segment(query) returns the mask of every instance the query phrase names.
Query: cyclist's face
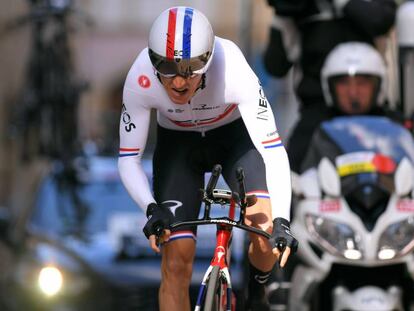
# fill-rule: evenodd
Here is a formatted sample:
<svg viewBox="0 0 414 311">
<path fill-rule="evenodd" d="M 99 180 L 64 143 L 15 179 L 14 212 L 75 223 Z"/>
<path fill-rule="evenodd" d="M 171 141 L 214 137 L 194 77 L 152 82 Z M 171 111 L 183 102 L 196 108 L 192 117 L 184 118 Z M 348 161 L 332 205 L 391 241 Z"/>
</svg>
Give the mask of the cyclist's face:
<svg viewBox="0 0 414 311">
<path fill-rule="evenodd" d="M 339 108 L 346 114 L 362 114 L 367 112 L 370 110 L 376 82 L 375 77 L 369 76 L 359 75 L 354 76 L 348 76 L 340 77 L 335 83 L 334 87 Z"/>
<path fill-rule="evenodd" d="M 195 93 L 201 82 L 202 75 L 194 75 L 186 78 L 178 75 L 170 78 L 160 75 L 161 81 L 169 97 L 174 103 L 179 104 L 185 104 L 189 102 L 192 97 Z"/>
</svg>

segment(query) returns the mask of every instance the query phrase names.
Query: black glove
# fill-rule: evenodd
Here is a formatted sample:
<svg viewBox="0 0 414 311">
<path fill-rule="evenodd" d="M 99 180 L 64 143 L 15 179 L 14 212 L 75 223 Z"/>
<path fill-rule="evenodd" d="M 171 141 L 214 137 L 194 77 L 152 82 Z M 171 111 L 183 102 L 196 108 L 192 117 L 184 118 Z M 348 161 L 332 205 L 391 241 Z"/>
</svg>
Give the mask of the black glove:
<svg viewBox="0 0 414 311">
<path fill-rule="evenodd" d="M 147 213 L 148 220 L 146 224 L 143 229 L 144 234 L 148 239 L 151 235 L 155 235 L 159 238 L 162 234 L 164 229 L 169 229 L 170 225 L 173 223 L 174 217 L 170 209 L 165 206 L 161 205 L 157 205 L 156 203 L 152 203 L 148 205 L 146 215 Z"/>
<path fill-rule="evenodd" d="M 289 221 L 283 218 L 278 217 L 273 220 L 273 229 L 272 236 L 269 241 L 273 247 L 277 247 L 282 253 L 288 245 L 291 249 L 292 253 L 296 253 L 298 246 L 298 242 L 291 233 L 290 229 L 290 225 Z"/>
</svg>

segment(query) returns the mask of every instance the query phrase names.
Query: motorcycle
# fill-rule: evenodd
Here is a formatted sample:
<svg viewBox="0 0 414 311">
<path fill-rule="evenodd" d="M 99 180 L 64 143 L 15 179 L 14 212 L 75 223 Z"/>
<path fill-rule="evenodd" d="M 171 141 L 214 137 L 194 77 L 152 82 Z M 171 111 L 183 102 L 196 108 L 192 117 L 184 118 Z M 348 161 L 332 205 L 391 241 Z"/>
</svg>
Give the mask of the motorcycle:
<svg viewBox="0 0 414 311">
<path fill-rule="evenodd" d="M 304 162 L 305 169 L 301 175 L 295 175 L 292 182 L 295 199 L 291 229 L 299 242 L 298 258 L 299 262 L 293 272 L 289 300 L 289 310 L 386 311 L 414 310 L 414 177 L 414 141 L 410 132 L 400 125 L 384 117 L 362 116 L 340 117 L 323 123 L 313 138 L 311 146 Z"/>
</svg>

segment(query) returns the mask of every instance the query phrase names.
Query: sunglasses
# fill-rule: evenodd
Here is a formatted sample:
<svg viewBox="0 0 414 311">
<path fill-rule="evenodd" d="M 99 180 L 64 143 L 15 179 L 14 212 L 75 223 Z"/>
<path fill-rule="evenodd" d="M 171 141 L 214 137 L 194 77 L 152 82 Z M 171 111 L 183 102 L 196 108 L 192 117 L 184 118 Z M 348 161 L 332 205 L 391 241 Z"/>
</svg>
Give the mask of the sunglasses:
<svg viewBox="0 0 414 311">
<path fill-rule="evenodd" d="M 204 69 L 209 59 L 210 51 L 200 56 L 191 58 L 178 58 L 171 60 L 165 57 L 161 56 L 150 49 L 149 52 L 149 56 L 154 67 L 157 73 L 166 78 L 173 78 L 178 75 L 187 78 L 193 78 L 198 75 L 204 73 Z"/>
<path fill-rule="evenodd" d="M 197 73 L 193 73 L 189 75 L 173 74 L 164 74 L 158 71 L 155 72 L 164 78 L 168 79 L 172 79 L 178 76 L 180 76 L 184 78 L 185 79 L 192 79 L 202 74 Z"/>
</svg>

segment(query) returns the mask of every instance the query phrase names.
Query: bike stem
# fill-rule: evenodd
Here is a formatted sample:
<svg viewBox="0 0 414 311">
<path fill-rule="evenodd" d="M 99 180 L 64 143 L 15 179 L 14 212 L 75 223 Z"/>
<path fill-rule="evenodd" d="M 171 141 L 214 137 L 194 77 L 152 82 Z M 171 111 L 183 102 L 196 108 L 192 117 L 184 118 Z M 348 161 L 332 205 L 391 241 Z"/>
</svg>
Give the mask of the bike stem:
<svg viewBox="0 0 414 311">
<path fill-rule="evenodd" d="M 224 224 L 218 224 L 217 227 L 216 241 L 216 245 L 215 249 L 214 256 L 211 262 L 211 266 L 219 266 L 222 270 L 228 266 L 227 259 L 227 254 L 229 250 L 230 242 L 232 231 L 232 226 Z M 236 205 L 235 201 L 232 199 L 230 203 L 229 216 L 230 219 L 234 219 L 235 215 L 235 211 Z"/>
</svg>

